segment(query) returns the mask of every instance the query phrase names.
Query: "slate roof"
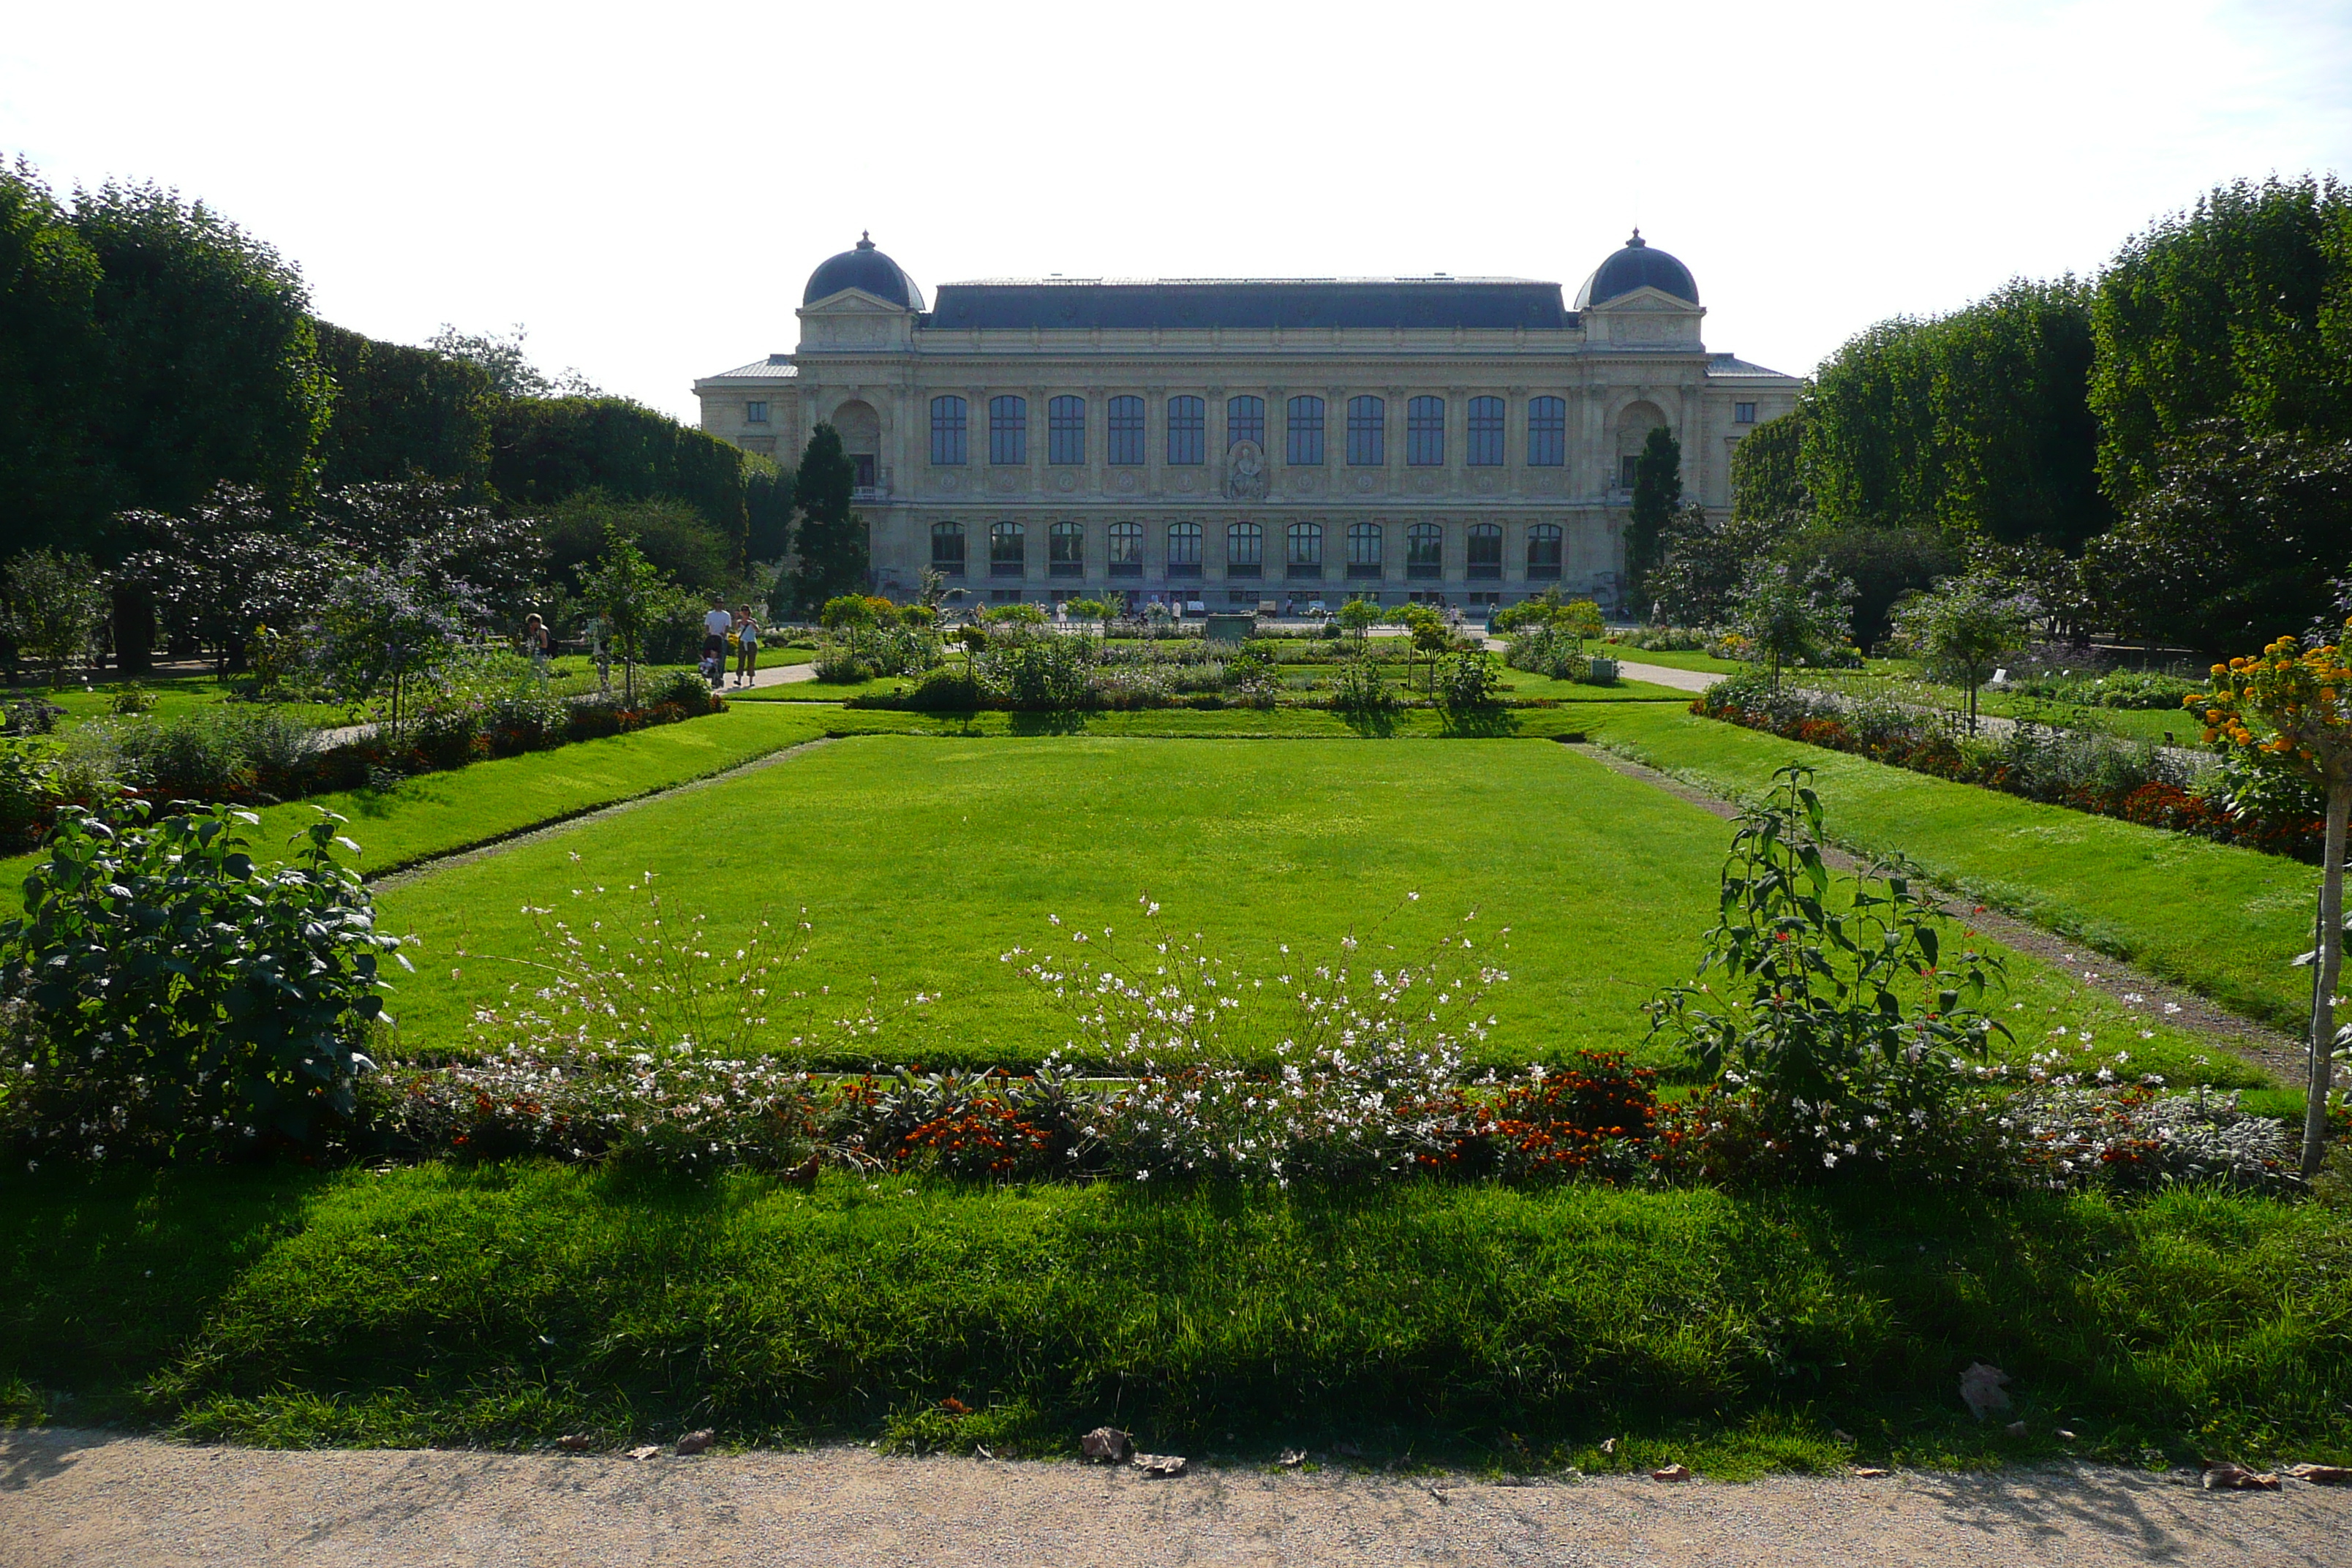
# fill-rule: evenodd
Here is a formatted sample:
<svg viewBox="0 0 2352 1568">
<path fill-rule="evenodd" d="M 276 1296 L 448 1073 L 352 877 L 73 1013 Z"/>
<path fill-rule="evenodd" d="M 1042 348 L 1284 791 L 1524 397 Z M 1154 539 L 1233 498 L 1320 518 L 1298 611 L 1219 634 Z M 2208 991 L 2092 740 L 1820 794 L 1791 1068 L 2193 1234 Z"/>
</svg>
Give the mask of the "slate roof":
<svg viewBox="0 0 2352 1568">
<path fill-rule="evenodd" d="M 1748 377 L 1796 379 L 1778 371 L 1742 360 L 1728 353 L 1710 353 L 1706 373 L 1710 378 L 1732 378 Z"/>
<path fill-rule="evenodd" d="M 1695 281 L 1687 267 L 1671 255 L 1648 245 L 1636 229 L 1625 246 L 1611 255 L 1587 279 L 1577 296 L 1577 309 L 1605 302 L 1646 286 L 1696 305 L 1700 301 Z"/>
<path fill-rule="evenodd" d="M 989 279 L 941 284 L 924 326 L 933 329 L 1046 329 L 1361 328 L 1567 330 L 1576 325 L 1558 283 L 1513 279 Z"/>
<path fill-rule="evenodd" d="M 851 249 L 827 258 L 812 273 L 804 290 L 803 304 L 812 304 L 848 289 L 857 289 L 896 305 L 920 311 L 925 302 L 920 289 L 898 264 L 876 247 L 867 234 Z"/>
</svg>

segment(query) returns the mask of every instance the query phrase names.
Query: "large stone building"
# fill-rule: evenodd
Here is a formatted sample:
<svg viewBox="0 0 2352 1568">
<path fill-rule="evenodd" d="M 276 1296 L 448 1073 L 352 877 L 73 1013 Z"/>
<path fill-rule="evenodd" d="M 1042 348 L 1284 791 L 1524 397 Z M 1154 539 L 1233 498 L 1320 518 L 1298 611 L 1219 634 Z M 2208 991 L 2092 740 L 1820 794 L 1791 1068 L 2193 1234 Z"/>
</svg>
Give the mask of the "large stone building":
<svg viewBox="0 0 2352 1568">
<path fill-rule="evenodd" d="M 1662 425 L 1680 439 L 1685 497 L 1726 506 L 1731 452 L 1744 434 L 1792 406 L 1800 382 L 1702 345 L 1700 298 L 1688 268 L 1636 235 L 1591 273 L 1570 306 L 1559 283 L 1478 278 L 1114 280 L 1057 278 L 941 284 L 934 300 L 868 239 L 819 265 L 803 292 L 799 347 L 695 383 L 705 430 L 790 463 L 818 422 L 833 425 L 856 467 L 860 510 L 870 521 L 876 588 L 904 598 L 932 566 L 971 599 L 1045 601 L 1085 595 L 1198 599 L 1211 608 L 1368 597 L 1505 604 L 1551 586 L 1617 604 L 1634 457 Z"/>
</svg>

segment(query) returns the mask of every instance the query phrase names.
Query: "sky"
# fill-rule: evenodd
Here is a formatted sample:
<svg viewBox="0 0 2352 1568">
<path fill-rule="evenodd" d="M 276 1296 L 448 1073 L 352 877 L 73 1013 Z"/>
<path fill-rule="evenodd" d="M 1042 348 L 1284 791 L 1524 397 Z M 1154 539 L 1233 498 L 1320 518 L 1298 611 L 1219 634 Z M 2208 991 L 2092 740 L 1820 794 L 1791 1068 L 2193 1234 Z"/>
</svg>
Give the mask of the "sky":
<svg viewBox="0 0 2352 1568">
<path fill-rule="evenodd" d="M 0 29 L 0 155 L 27 157 L 54 188 L 150 181 L 201 199 L 299 265 L 320 317 L 393 342 L 526 326 L 534 359 L 690 420 L 692 380 L 792 346 L 806 274 L 866 230 L 921 284 L 1001 276 L 1519 276 L 1578 284 L 1635 226 L 1695 271 L 1709 347 L 1800 374 L 1875 320 L 1950 310 L 2017 278 L 2094 273 L 2129 235 L 2223 180 L 2352 170 L 2352 0 L 2088 0 L 2080 4 L 1191 4 L 597 5 L 116 4 L 36 6 L 23 0 Z"/>
</svg>

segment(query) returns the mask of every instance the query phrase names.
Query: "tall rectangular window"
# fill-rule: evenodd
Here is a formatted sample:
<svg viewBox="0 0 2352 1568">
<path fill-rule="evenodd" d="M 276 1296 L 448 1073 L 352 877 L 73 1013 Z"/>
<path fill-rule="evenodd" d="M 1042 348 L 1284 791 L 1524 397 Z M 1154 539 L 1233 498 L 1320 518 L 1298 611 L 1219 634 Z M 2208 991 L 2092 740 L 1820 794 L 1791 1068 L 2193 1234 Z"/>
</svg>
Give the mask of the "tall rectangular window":
<svg viewBox="0 0 2352 1568">
<path fill-rule="evenodd" d="M 1382 572 L 1382 529 L 1379 523 L 1359 522 L 1348 525 L 1346 574 L 1349 578 L 1380 577 Z"/>
<path fill-rule="evenodd" d="M 1027 462 L 1026 445 L 1026 404 L 1024 398 L 1013 395 L 992 397 L 990 403 L 990 462 L 993 465 L 1024 465 Z"/>
<path fill-rule="evenodd" d="M 1751 425 L 1757 423 L 1756 404 L 1752 402 L 1740 402 L 1734 405 L 1734 423 L 1744 425 Z"/>
<path fill-rule="evenodd" d="M 1413 578 L 1434 578 L 1443 575 L 1444 526 L 1434 522 L 1417 522 L 1409 527 L 1407 532 L 1407 576 Z"/>
<path fill-rule="evenodd" d="M 951 521 L 931 524 L 931 563 L 933 569 L 948 576 L 962 577 L 966 568 L 965 535 L 962 524 Z"/>
<path fill-rule="evenodd" d="M 1265 430 L 1265 404 L 1263 398 L 1251 395 L 1241 395 L 1229 398 L 1227 407 L 1227 448 L 1246 439 L 1264 449 Z"/>
<path fill-rule="evenodd" d="M 1439 467 L 1444 464 L 1444 402 L 1441 397 L 1423 395 L 1409 399 L 1407 409 L 1407 465 L 1413 467 Z"/>
<path fill-rule="evenodd" d="M 769 405 L 764 401 L 748 401 L 745 406 L 745 422 L 751 424 L 764 424 L 769 422 Z M 1752 409 L 1753 405 L 1745 405 Z"/>
<path fill-rule="evenodd" d="M 1166 535 L 1166 574 L 1171 578 L 1198 578 L 1202 575 L 1202 530 L 1199 523 L 1178 522 L 1168 525 Z"/>
<path fill-rule="evenodd" d="M 1472 579 L 1499 579 L 1502 575 L 1503 531 L 1499 524 L 1477 523 L 1470 526 L 1465 531 L 1465 557 L 1466 575 Z"/>
<path fill-rule="evenodd" d="M 1086 462 L 1086 406 L 1084 398 L 1064 395 L 1051 398 L 1048 403 L 1049 464 L 1063 466 L 1082 465 Z"/>
<path fill-rule="evenodd" d="M 1109 525 L 1108 542 L 1108 574 L 1113 577 L 1138 577 L 1143 575 L 1143 527 L 1139 521 L 1118 521 Z"/>
<path fill-rule="evenodd" d="M 1055 577 L 1080 577 L 1084 575 L 1084 524 L 1072 521 L 1055 522 L 1049 531 L 1049 575 Z"/>
<path fill-rule="evenodd" d="M 1204 462 L 1205 403 L 1198 396 L 1176 396 L 1169 399 L 1167 405 L 1167 462 L 1171 466 L 1198 466 Z"/>
<path fill-rule="evenodd" d="M 1287 575 L 1294 577 L 1319 578 L 1322 574 L 1323 540 L 1324 531 L 1321 524 L 1313 522 L 1298 522 L 1288 525 L 1286 559 Z"/>
<path fill-rule="evenodd" d="M 943 395 L 930 400 L 930 460 L 934 465 L 961 466 L 966 462 L 966 402 L 961 396 Z"/>
<path fill-rule="evenodd" d="M 1527 548 L 1527 576 L 1534 580 L 1559 579 L 1562 574 L 1562 529 L 1553 524 L 1534 524 L 1528 528 Z"/>
<path fill-rule="evenodd" d="M 1566 403 L 1562 398 L 1540 395 L 1531 400 L 1528 406 L 1527 461 L 1530 467 L 1560 467 L 1565 461 Z"/>
<path fill-rule="evenodd" d="M 1022 523 L 1007 521 L 991 524 L 991 575 L 999 577 L 1024 575 L 1026 568 L 1025 529 Z"/>
<path fill-rule="evenodd" d="M 1506 409 L 1504 400 L 1494 395 L 1470 398 L 1467 407 L 1466 437 L 1467 440 L 1466 465 L 1475 467 L 1496 467 L 1504 465 Z"/>
<path fill-rule="evenodd" d="M 1286 462 L 1292 466 L 1321 466 L 1324 461 L 1325 402 L 1321 397 L 1303 395 L 1289 399 L 1287 406 Z"/>
<path fill-rule="evenodd" d="M 1383 398 L 1367 395 L 1350 398 L 1348 405 L 1347 444 L 1347 463 L 1350 466 L 1384 467 L 1385 407 Z"/>
<path fill-rule="evenodd" d="M 1110 398 L 1108 407 L 1108 463 L 1112 466 L 1141 466 L 1145 461 L 1146 437 L 1144 400 L 1139 396 L 1126 395 Z"/>
<path fill-rule="evenodd" d="M 1262 524 L 1244 521 L 1229 524 L 1228 529 L 1226 576 L 1230 578 L 1262 577 L 1264 538 Z"/>
</svg>

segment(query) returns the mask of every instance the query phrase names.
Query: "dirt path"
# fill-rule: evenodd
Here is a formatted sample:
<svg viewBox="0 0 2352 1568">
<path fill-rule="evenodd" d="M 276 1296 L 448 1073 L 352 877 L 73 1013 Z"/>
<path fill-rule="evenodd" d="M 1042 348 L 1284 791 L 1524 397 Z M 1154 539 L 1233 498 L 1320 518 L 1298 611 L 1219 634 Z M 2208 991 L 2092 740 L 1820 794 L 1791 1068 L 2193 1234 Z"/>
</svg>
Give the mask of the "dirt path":
<svg viewBox="0 0 2352 1568">
<path fill-rule="evenodd" d="M 1168 1481 L 1075 1466 L 883 1458 L 861 1449 L 628 1458 L 429 1451 L 277 1451 L 187 1447 L 89 1432 L 0 1433 L 0 1563 L 6 1568 L 177 1568 L 184 1564 L 334 1568 L 813 1564 L 1002 1568 L 1017 1565 L 1469 1563 L 1713 1565 L 2115 1564 L 2194 1561 L 2200 1568 L 2341 1564 L 2352 1516 L 2352 1490 L 2287 1483 L 2281 1493 L 2204 1493 L 2189 1479 L 2082 1466 L 1964 1476 L 1909 1472 L 1871 1480 L 1776 1479 L 1738 1486 L 1614 1478 L 1511 1486 L 1444 1479 L 1283 1474 L 1206 1468 Z"/>
</svg>

